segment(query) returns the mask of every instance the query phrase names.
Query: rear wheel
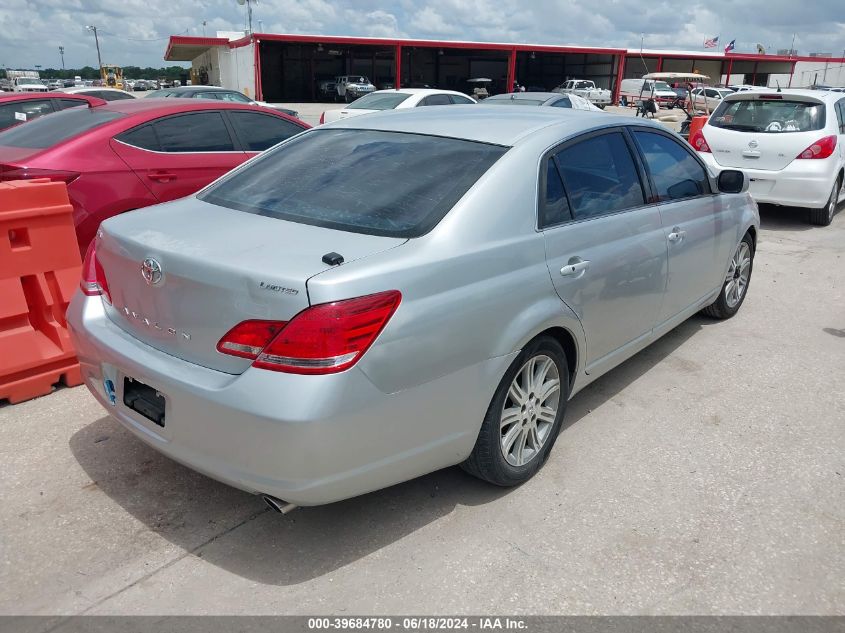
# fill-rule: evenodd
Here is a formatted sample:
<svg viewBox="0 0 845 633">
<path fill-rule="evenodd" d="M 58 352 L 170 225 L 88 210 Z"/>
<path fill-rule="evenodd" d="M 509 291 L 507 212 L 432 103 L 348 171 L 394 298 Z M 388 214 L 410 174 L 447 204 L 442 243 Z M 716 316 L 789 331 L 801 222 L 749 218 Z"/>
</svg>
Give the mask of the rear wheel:
<svg viewBox="0 0 845 633">
<path fill-rule="evenodd" d="M 718 319 L 726 319 L 736 315 L 745 298 L 752 273 L 754 252 L 753 247 L 753 242 L 750 235 L 746 234 L 738 246 L 731 260 L 727 274 L 724 281 L 722 289 L 716 301 L 702 310 L 703 314 Z"/>
<path fill-rule="evenodd" d="M 462 465 L 463 469 L 475 476 L 500 486 L 514 486 L 529 480 L 544 463 L 559 433 L 569 392 L 568 366 L 562 346 L 551 337 L 542 336 L 536 339 L 526 346 L 509 368 L 499 385 L 486 414 L 475 446 L 471 455 Z"/>
<path fill-rule="evenodd" d="M 818 209 L 810 209 L 810 222 L 815 225 L 820 226 L 826 226 L 830 225 L 836 212 L 838 200 L 842 184 L 841 178 L 837 178 L 833 185 L 830 197 L 825 207 Z"/>
</svg>

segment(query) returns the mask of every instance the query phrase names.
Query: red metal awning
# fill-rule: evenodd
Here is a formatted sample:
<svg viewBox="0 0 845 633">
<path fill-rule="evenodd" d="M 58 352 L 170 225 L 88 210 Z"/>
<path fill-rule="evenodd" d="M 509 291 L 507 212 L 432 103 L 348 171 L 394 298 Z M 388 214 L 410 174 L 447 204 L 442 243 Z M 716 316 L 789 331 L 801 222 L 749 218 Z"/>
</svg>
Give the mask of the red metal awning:
<svg viewBox="0 0 845 633">
<path fill-rule="evenodd" d="M 208 37 L 179 36 L 175 35 L 170 37 L 164 58 L 166 61 L 191 61 L 211 48 L 218 46 L 228 46 L 229 40 L 225 38 Z"/>
</svg>

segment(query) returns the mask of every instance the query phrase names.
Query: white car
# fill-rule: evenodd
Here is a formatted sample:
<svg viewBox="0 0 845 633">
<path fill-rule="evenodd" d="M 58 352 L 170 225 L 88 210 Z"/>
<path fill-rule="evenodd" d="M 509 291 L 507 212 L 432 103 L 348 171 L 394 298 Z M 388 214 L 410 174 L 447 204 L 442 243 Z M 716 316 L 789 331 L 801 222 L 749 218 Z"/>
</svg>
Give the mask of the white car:
<svg viewBox="0 0 845 633">
<path fill-rule="evenodd" d="M 364 96 L 341 109 L 324 111 L 320 118 L 319 124 L 329 123 L 351 117 L 384 110 L 413 108 L 419 106 L 476 104 L 475 100 L 462 93 L 454 91 L 434 89 L 410 89 L 406 89 L 377 91 Z"/>
<path fill-rule="evenodd" d="M 780 92 L 762 92 L 752 91 L 734 94 L 725 98 L 702 129 L 690 137 L 690 143 L 716 175 L 723 169 L 740 169 L 750 177 L 750 193 L 756 202 L 810 208 L 810 222 L 823 226 L 829 225 L 843 196 L 843 179 L 845 175 L 845 94 L 832 92 L 805 90 L 787 90 Z"/>
<path fill-rule="evenodd" d="M 113 101 L 138 98 L 133 94 L 123 90 L 107 87 L 78 87 L 67 88 L 61 89 L 60 92 L 64 92 L 70 94 L 80 94 L 88 96 L 100 98 L 106 101 Z"/>
<path fill-rule="evenodd" d="M 701 112 L 713 112 L 721 103 L 724 98 L 736 94 L 731 89 L 727 88 L 698 87 L 692 90 L 689 94 L 686 100 L 687 109 L 690 111 Z"/>
<path fill-rule="evenodd" d="M 17 77 L 13 79 L 13 92 L 48 92 L 48 87 L 39 78 L 29 77 Z"/>
</svg>

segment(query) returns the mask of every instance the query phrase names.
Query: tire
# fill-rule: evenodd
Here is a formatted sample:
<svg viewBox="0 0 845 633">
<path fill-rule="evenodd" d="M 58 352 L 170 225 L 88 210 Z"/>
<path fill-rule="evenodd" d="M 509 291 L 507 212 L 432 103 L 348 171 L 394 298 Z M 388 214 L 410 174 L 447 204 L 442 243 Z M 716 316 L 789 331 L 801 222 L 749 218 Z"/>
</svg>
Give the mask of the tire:
<svg viewBox="0 0 845 633">
<path fill-rule="evenodd" d="M 718 297 L 713 303 L 702 310 L 704 315 L 718 319 L 725 319 L 733 317 L 739 310 L 746 296 L 753 269 L 754 249 L 753 241 L 747 233 L 740 242 L 732 257 L 729 269 Z M 744 284 L 738 283 L 743 279 L 745 280 Z M 747 269 L 747 275 L 741 272 Z M 737 272 L 738 263 L 740 267 Z"/>
<path fill-rule="evenodd" d="M 483 480 L 499 486 L 516 486 L 530 479 L 544 464 L 555 442 L 563 420 L 570 387 L 567 359 L 561 345 L 551 337 L 542 336 L 535 339 L 524 348 L 511 365 L 500 382 L 486 413 L 474 448 L 470 456 L 461 466 L 465 471 Z M 535 394 L 527 381 L 530 374 L 539 379 L 547 394 Z M 519 406 L 515 393 L 524 395 Z M 503 445 L 510 440 L 507 456 Z M 511 410 L 510 415 L 505 415 L 505 410 Z M 556 410 L 551 406 L 556 401 Z"/>
<path fill-rule="evenodd" d="M 819 226 L 826 226 L 830 225 L 836 213 L 838 199 L 842 183 L 841 178 L 838 177 L 834 183 L 827 204 L 822 209 L 810 209 L 810 223 Z"/>
</svg>

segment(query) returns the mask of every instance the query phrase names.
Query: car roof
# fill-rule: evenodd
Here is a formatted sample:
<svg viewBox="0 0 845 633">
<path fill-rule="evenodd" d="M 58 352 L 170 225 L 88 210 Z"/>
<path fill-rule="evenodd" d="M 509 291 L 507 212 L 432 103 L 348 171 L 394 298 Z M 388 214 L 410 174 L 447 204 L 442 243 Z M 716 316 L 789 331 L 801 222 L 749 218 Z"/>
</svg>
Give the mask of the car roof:
<svg viewBox="0 0 845 633">
<path fill-rule="evenodd" d="M 746 91 L 733 93 L 726 99 L 731 100 L 749 100 L 758 99 L 762 96 L 779 94 L 785 96 L 809 97 L 825 102 L 829 101 L 834 102 L 842 98 L 842 93 L 835 92 L 831 92 L 824 90 L 800 89 L 781 89 L 779 93 L 777 88 L 769 88 L 762 90 Z"/>
<path fill-rule="evenodd" d="M 59 92 L 66 94 L 75 94 L 96 91 L 106 91 L 124 93 L 131 94 L 126 91 L 111 87 L 105 86 L 77 86 L 75 87 L 70 87 L 59 90 Z"/>
<path fill-rule="evenodd" d="M 199 85 L 195 86 L 194 85 L 190 86 L 184 86 L 172 87 L 165 90 L 190 92 L 193 91 L 217 91 L 238 92 L 235 90 L 216 86 L 204 85 Z"/>
<path fill-rule="evenodd" d="M 513 146 L 523 139 L 545 131 L 557 138 L 583 130 L 635 123 L 666 130 L 662 125 L 631 117 L 614 116 L 609 118 L 605 112 L 555 108 L 483 106 L 483 102 L 470 108 L 456 108 L 448 106 L 386 110 L 360 117 L 352 117 L 328 124 L 321 128 L 379 130 L 440 136 L 507 146 Z"/>
<path fill-rule="evenodd" d="M 515 93 L 504 93 L 488 97 L 488 99 L 501 100 L 505 100 L 509 99 L 514 100 L 520 100 L 524 99 L 529 100 L 548 100 L 554 98 L 559 98 L 565 96 L 561 93 L 553 92 L 517 92 Z"/>
<path fill-rule="evenodd" d="M 174 97 L 164 98 L 148 97 L 129 100 L 110 101 L 98 108 L 130 115 L 152 111 L 161 110 L 165 113 L 171 112 L 173 113 L 206 109 L 212 110 L 227 109 L 252 109 L 263 112 L 273 111 L 272 109 L 255 106 L 245 103 L 226 102 L 215 100 L 207 100 L 185 99 Z"/>
<path fill-rule="evenodd" d="M 374 91 L 368 94 L 386 94 L 390 93 L 414 95 L 446 94 L 450 94 L 464 96 L 468 96 L 463 93 L 456 91 L 443 89 L 419 88 L 401 88 L 399 89 L 387 89 Z"/>
</svg>

